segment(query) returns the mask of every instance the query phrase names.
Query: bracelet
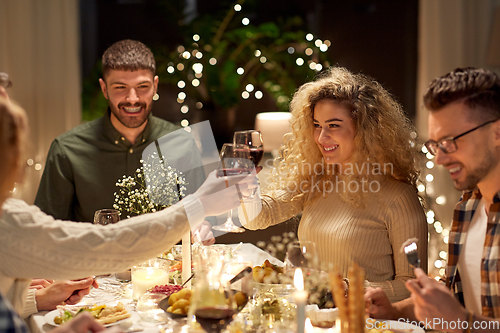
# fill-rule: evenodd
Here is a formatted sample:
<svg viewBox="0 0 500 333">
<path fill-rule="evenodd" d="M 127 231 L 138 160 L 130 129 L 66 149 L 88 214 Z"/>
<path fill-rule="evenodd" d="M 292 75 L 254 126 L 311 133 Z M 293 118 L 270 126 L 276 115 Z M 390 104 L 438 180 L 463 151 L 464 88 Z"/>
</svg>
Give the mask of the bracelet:
<svg viewBox="0 0 500 333">
<path fill-rule="evenodd" d="M 468 323 L 467 327 L 464 331 L 464 333 L 471 333 L 473 321 L 473 311 L 468 311 L 468 319 L 467 323 Z"/>
</svg>

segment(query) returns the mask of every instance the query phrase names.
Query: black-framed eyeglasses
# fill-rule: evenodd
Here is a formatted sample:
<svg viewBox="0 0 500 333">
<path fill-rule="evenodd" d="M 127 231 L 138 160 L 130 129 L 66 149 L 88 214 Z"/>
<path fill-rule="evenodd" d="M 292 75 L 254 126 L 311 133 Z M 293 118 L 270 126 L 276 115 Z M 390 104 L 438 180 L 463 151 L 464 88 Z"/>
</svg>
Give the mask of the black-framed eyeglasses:
<svg viewBox="0 0 500 333">
<path fill-rule="evenodd" d="M 439 147 L 443 152 L 447 154 L 455 152 L 457 150 L 457 146 L 455 140 L 456 140 L 486 125 L 497 121 L 499 119 L 494 119 L 496 120 L 491 120 L 484 123 L 474 128 L 454 137 L 446 138 L 438 142 L 431 140 L 428 141 L 424 144 L 431 155 L 436 155 Z"/>
</svg>

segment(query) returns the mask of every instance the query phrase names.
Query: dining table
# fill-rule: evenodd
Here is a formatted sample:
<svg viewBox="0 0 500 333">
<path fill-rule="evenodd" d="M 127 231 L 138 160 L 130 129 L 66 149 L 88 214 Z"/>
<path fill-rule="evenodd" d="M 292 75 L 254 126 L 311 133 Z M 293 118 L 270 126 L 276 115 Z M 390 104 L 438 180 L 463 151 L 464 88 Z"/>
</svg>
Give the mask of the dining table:
<svg viewBox="0 0 500 333">
<path fill-rule="evenodd" d="M 187 319 L 178 319 L 174 320 L 168 317 L 162 322 L 154 322 L 144 321 L 140 316 L 137 310 L 137 303 L 132 298 L 132 286 L 131 282 L 123 282 L 117 279 L 114 274 L 95 277 L 100 287 L 91 289 L 90 293 L 84 297 L 78 305 L 81 306 L 89 306 L 106 304 L 110 305 L 114 305 L 118 302 L 122 302 L 127 310 L 131 315 L 129 319 L 122 320 L 116 323 L 123 332 L 130 333 L 142 332 L 147 333 L 172 333 L 183 332 L 203 333 L 203 330 L 192 330 L 187 324 Z M 276 265 L 283 267 L 284 263 L 253 244 L 249 243 L 240 243 L 236 244 L 228 244 L 233 250 L 232 262 L 244 262 L 252 266 L 260 266 L 267 260 Z M 53 323 L 53 315 L 56 311 L 40 311 L 27 318 L 26 322 L 29 328 L 32 333 L 43 333 L 48 332 L 58 326 Z M 334 328 L 311 327 L 306 329 L 306 333 L 338 333 L 339 329 Z M 423 333 L 424 329 L 417 327 L 408 327 L 408 329 L 400 330 L 393 330 L 394 332 Z M 281 327 L 278 332 L 296 332 L 291 327 L 285 328 Z M 240 314 L 236 317 L 235 321 L 246 322 L 245 316 Z M 432 332 L 443 333 L 431 330 L 427 332 Z"/>
<path fill-rule="evenodd" d="M 121 282 L 112 274 L 108 276 L 103 276 L 95 277 L 100 287 L 91 289 L 91 292 L 82 299 L 79 305 L 110 304 L 114 304 L 121 301 L 132 316 L 130 318 L 123 320 L 118 324 L 123 331 L 131 333 L 134 332 L 155 333 L 160 332 L 182 332 L 185 322 L 168 319 L 166 323 L 154 323 L 143 321 L 136 310 L 136 306 L 132 298 L 131 282 Z M 258 247 L 250 243 L 240 243 L 238 244 L 227 244 L 235 250 L 233 254 L 235 260 L 246 262 L 250 262 L 254 265 L 261 265 L 266 259 L 273 263 L 282 267 L 283 263 Z M 51 315 L 51 311 L 40 311 L 27 318 L 26 321 L 32 333 L 43 333 L 48 332 L 56 327 L 48 317 Z"/>
</svg>

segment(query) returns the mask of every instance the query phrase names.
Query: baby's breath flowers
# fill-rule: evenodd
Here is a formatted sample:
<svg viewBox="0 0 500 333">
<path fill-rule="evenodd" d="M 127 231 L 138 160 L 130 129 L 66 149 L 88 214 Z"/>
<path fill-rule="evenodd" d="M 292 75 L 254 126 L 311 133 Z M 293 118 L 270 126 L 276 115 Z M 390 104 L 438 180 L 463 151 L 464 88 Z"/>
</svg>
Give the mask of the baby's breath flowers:
<svg viewBox="0 0 500 333">
<path fill-rule="evenodd" d="M 281 235 L 275 235 L 270 238 L 270 242 L 260 241 L 255 244 L 263 250 L 267 252 L 272 256 L 282 261 L 284 261 L 286 253 L 286 248 L 289 243 L 297 240 L 296 234 L 292 231 L 288 232 L 285 232 Z"/>
<path fill-rule="evenodd" d="M 332 308 L 334 305 L 333 298 L 330 290 L 329 275 L 325 272 L 332 271 L 333 267 L 320 267 L 321 269 L 302 268 L 306 271 L 304 277 L 305 288 L 309 293 L 308 304 L 317 304 L 319 308 Z M 288 244 L 298 239 L 294 232 L 285 232 L 281 235 L 275 235 L 271 237 L 269 242 L 261 241 L 257 242 L 257 246 L 279 260 L 283 261 L 285 260 Z M 285 274 L 277 274 L 275 270 L 267 276 L 263 276 L 265 272 L 257 270 L 257 280 L 261 279 L 264 283 L 293 285 L 293 271 L 285 272 Z"/>
<path fill-rule="evenodd" d="M 119 190 L 114 193 L 115 199 L 113 207 L 120 212 L 121 216 L 125 215 L 128 218 L 134 215 L 139 215 L 158 211 L 170 206 L 182 199 L 185 195 L 186 187 L 186 182 L 183 173 L 172 167 L 162 157 L 161 159 L 156 152 L 148 157 L 146 161 L 141 160 L 142 166 L 138 168 L 133 176 L 124 176 L 115 183 Z"/>
</svg>

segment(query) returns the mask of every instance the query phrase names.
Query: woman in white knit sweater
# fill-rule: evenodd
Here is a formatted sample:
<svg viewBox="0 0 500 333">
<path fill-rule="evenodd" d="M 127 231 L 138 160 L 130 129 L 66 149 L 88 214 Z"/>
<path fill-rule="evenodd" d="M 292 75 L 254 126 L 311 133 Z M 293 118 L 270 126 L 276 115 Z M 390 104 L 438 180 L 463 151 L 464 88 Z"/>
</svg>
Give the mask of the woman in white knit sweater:
<svg viewBox="0 0 500 333">
<path fill-rule="evenodd" d="M 403 282 L 414 276 L 413 271 L 400 249 L 403 242 L 412 237 L 419 238 L 419 252 L 423 268 L 427 268 L 427 224 L 417 193 L 416 184 L 419 174 L 415 166 L 417 156 L 412 137 L 414 130 L 401 107 L 379 83 L 362 75 L 356 75 L 343 68 L 332 68 L 312 82 L 304 84 L 295 94 L 291 103 L 292 121 L 292 132 L 285 136 L 285 143 L 274 163 L 275 167 L 259 203 L 254 203 L 254 208 L 259 209 L 260 214 L 250 221 L 241 220 L 248 229 L 262 229 L 282 222 L 302 213 L 298 231 L 299 239 L 317 243 L 319 260 L 325 270 L 338 267 L 345 278 L 348 268 L 355 262 L 365 269 L 370 286 L 383 288 L 393 302 L 410 296 Z M 252 211 L 251 205 L 247 205 L 247 211 Z"/>
<path fill-rule="evenodd" d="M 220 214 L 239 205 L 240 201 L 234 184 L 239 182 L 240 190 L 246 191 L 249 182 L 253 182 L 255 176 L 235 176 L 218 179 L 213 172 L 195 194 L 186 197 L 179 203 L 159 212 L 136 217 L 123 221 L 118 224 L 105 226 L 85 224 L 56 220 L 42 212 L 35 206 L 31 206 L 20 200 L 8 199 L 15 182 L 20 179 L 23 165 L 21 158 L 23 153 L 27 126 L 25 111 L 0 96 L 0 154 L 3 160 L 0 166 L 0 216 L 0 293 L 6 296 L 18 313 L 22 313 L 28 285 L 33 277 L 49 279 L 78 279 L 100 274 L 122 271 L 137 263 L 151 258 L 167 250 L 177 242 L 185 232 L 199 226 L 206 216 Z"/>
</svg>

